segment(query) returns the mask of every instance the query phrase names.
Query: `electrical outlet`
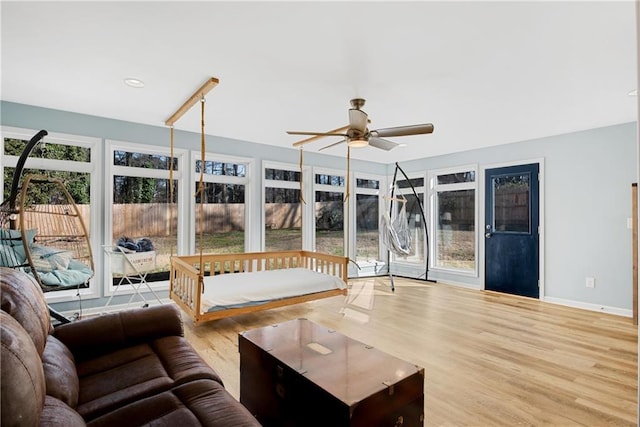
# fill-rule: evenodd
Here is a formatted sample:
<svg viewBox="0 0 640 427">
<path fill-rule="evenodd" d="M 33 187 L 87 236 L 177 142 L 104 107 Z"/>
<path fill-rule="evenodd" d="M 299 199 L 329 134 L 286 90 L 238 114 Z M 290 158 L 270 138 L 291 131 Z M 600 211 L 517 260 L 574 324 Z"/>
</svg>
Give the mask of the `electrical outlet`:
<svg viewBox="0 0 640 427">
<path fill-rule="evenodd" d="M 589 288 L 595 288 L 595 278 L 591 277 L 587 277 L 586 280 L 586 287 Z"/>
</svg>

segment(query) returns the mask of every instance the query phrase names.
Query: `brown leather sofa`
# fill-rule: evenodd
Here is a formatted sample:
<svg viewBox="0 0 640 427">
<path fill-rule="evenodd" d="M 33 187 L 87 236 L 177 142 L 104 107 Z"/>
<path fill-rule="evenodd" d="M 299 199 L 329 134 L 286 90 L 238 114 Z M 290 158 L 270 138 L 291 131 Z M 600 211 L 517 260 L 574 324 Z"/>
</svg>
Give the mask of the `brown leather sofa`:
<svg viewBox="0 0 640 427">
<path fill-rule="evenodd" d="M 214 426 L 227 427 L 260 425 L 248 411 L 226 391 L 218 374 L 201 359 L 184 337 L 181 316 L 178 308 L 171 304 L 130 310 L 88 318 L 52 328 L 44 296 L 36 282 L 28 274 L 0 267 L 1 391 L 1 426 L 122 426 Z"/>
</svg>

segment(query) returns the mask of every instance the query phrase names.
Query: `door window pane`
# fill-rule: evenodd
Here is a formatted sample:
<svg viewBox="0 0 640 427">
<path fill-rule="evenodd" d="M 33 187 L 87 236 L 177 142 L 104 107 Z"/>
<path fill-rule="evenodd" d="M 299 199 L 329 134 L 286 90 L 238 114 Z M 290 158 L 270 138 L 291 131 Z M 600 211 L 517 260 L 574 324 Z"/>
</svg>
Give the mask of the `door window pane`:
<svg viewBox="0 0 640 427">
<path fill-rule="evenodd" d="M 493 178 L 492 182 L 494 201 L 494 217 L 493 232 L 530 233 L 530 174 L 525 174 L 507 175 Z"/>
</svg>

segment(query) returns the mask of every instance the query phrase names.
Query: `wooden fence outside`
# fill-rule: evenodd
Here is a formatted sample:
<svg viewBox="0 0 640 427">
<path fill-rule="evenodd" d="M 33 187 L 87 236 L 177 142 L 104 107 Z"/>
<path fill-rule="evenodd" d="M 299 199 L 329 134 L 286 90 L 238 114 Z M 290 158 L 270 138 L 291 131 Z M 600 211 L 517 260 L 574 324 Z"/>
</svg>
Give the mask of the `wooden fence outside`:
<svg viewBox="0 0 640 427">
<path fill-rule="evenodd" d="M 135 237 L 155 237 L 171 235 L 170 230 L 177 230 L 177 210 L 176 205 L 150 204 L 113 204 L 113 235 L 119 237 L 125 235 L 129 236 L 135 230 Z M 244 229 L 244 204 L 203 204 L 205 233 L 230 232 Z M 270 203 L 265 206 L 265 226 L 272 229 L 301 227 L 301 205 L 297 203 Z M 525 193 L 518 189 L 509 189 L 498 194 L 496 206 L 516 206 L 500 211 L 501 220 L 513 223 L 527 223 L 529 219 L 528 201 Z M 453 222 L 459 224 L 474 224 L 475 210 L 473 206 L 473 200 L 461 194 L 459 198 L 456 193 L 452 218 Z M 320 222 L 318 226 L 322 227 L 324 217 L 331 214 L 335 215 L 342 212 L 342 202 L 318 202 L 315 209 Z M 86 226 L 90 226 L 89 205 L 77 205 Z M 367 221 L 377 223 L 377 218 L 359 218 L 359 221 Z M 327 220 L 326 228 L 331 228 L 330 221 Z M 199 207 L 196 212 L 196 221 L 198 221 Z M 373 214 L 376 210 L 372 210 L 366 214 Z"/>
</svg>

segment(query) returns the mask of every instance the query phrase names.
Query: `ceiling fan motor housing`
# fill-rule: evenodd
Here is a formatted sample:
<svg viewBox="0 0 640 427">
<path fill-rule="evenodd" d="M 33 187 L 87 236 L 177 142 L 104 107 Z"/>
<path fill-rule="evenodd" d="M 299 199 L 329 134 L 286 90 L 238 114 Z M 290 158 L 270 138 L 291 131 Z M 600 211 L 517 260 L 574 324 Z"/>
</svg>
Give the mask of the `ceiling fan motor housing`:
<svg viewBox="0 0 640 427">
<path fill-rule="evenodd" d="M 351 99 L 350 101 L 352 108 L 359 109 L 364 106 L 365 102 L 365 99 L 361 98 L 353 98 L 355 99 Z"/>
</svg>

